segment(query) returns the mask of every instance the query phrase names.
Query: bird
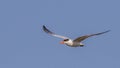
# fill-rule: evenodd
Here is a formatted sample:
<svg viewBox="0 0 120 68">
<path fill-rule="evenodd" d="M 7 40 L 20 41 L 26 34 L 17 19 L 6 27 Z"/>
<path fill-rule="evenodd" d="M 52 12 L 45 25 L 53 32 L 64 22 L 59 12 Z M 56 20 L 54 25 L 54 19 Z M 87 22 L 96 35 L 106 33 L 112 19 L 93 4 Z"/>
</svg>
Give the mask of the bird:
<svg viewBox="0 0 120 68">
<path fill-rule="evenodd" d="M 74 47 L 83 47 L 85 45 L 81 42 L 84 40 L 90 37 L 99 35 L 109 32 L 111 30 L 109 30 L 102 32 L 93 34 L 85 35 L 78 37 L 74 39 L 71 39 L 71 38 L 60 35 L 57 34 L 51 31 L 44 25 L 43 26 L 43 31 L 47 33 L 48 34 L 53 35 L 51 36 L 57 37 L 63 39 L 60 43 L 62 44 L 66 44 L 67 46 Z"/>
</svg>

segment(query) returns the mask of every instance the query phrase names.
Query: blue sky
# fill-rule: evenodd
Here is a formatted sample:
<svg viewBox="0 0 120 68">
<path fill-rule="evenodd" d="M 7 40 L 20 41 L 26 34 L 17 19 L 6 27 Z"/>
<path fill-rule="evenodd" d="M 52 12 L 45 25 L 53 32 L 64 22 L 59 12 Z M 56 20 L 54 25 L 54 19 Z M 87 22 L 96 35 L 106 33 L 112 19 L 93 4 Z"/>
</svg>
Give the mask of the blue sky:
<svg viewBox="0 0 120 68">
<path fill-rule="evenodd" d="M 0 68 L 120 68 L 120 45 L 119 40 L 120 30 L 119 32 L 120 26 L 120 1 L 118 0 L 1 0 L 0 3 L 0 42 Z M 67 36 L 74 39 L 75 38 L 82 35 L 95 33 L 104 31 L 109 30 L 111 30 L 111 32 L 98 36 L 90 38 L 84 41 L 85 47 L 81 48 L 73 48 L 63 45 L 59 44 L 59 42 L 63 39 L 56 38 L 51 36 L 44 33 L 42 29 L 42 25 L 45 25 L 50 29 L 58 34 L 62 35 Z"/>
</svg>

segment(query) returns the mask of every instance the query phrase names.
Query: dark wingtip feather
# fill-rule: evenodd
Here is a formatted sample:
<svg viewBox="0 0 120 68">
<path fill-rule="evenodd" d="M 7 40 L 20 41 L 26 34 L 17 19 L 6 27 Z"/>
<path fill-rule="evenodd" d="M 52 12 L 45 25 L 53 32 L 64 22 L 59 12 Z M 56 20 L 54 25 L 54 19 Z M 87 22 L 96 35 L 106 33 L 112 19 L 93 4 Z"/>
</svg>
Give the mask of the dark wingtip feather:
<svg viewBox="0 0 120 68">
<path fill-rule="evenodd" d="M 45 25 L 43 25 L 43 29 L 46 33 L 53 34 L 53 32 L 52 32 L 45 27 Z"/>
<path fill-rule="evenodd" d="M 100 33 L 90 35 L 90 36 L 99 35 L 106 33 L 112 30 L 108 30 Z"/>
<path fill-rule="evenodd" d="M 112 30 L 108 30 L 105 32 L 110 32 Z"/>
<path fill-rule="evenodd" d="M 43 25 L 43 29 L 45 32 L 46 28 L 45 25 Z"/>
<path fill-rule="evenodd" d="M 43 25 L 43 29 L 45 32 L 46 28 L 45 25 Z"/>
<path fill-rule="evenodd" d="M 112 30 L 108 30 L 104 32 L 103 33 L 111 32 L 110 31 Z"/>
</svg>

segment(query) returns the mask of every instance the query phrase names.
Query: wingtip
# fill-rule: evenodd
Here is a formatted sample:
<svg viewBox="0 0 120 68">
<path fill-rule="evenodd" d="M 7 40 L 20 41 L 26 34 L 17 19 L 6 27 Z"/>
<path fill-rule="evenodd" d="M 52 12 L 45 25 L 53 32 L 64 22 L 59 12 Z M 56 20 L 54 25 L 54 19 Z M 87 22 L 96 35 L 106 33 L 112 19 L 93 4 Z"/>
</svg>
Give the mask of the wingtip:
<svg viewBox="0 0 120 68">
<path fill-rule="evenodd" d="M 43 25 L 43 30 L 45 31 L 47 29 L 45 25 Z"/>
<path fill-rule="evenodd" d="M 51 32 L 51 31 L 47 29 L 45 25 L 43 25 L 43 29 L 46 33 L 53 34 L 53 32 Z"/>
<path fill-rule="evenodd" d="M 112 30 L 108 30 L 105 32 L 110 32 Z"/>
<path fill-rule="evenodd" d="M 98 34 L 103 34 L 111 31 L 112 30 L 108 30 L 106 31 Z"/>
<path fill-rule="evenodd" d="M 43 27 L 42 27 L 45 32 L 45 30 L 46 28 L 44 24 Z"/>
<path fill-rule="evenodd" d="M 45 25 L 43 25 L 43 28 L 45 28 Z"/>
</svg>

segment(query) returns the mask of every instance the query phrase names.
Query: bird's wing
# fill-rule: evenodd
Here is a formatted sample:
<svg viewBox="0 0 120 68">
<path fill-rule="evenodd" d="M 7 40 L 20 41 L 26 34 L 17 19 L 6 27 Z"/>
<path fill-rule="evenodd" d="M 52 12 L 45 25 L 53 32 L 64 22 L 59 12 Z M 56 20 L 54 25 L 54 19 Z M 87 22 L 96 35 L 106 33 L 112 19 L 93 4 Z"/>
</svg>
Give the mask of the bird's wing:
<svg viewBox="0 0 120 68">
<path fill-rule="evenodd" d="M 43 30 L 47 33 L 53 36 L 64 39 L 70 39 L 67 37 L 63 37 L 65 36 L 58 35 L 54 33 L 49 30 L 43 25 Z"/>
<path fill-rule="evenodd" d="M 79 37 L 72 41 L 76 42 L 80 42 L 88 38 L 89 37 L 99 35 L 109 32 L 111 30 L 109 30 L 99 33 L 94 34 L 86 35 Z"/>
</svg>

